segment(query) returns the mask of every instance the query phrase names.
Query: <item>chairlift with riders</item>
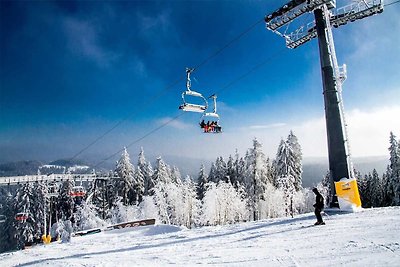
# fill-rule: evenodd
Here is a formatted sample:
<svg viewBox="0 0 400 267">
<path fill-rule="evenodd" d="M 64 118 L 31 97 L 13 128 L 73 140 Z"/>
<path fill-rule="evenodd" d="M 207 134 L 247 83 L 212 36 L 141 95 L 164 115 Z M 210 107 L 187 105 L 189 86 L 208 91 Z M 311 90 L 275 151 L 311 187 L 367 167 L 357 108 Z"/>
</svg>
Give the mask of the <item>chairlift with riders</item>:
<svg viewBox="0 0 400 267">
<path fill-rule="evenodd" d="M 19 221 L 26 221 L 29 217 L 29 213 L 23 212 L 19 212 L 21 213 L 17 213 L 15 217 L 16 220 Z"/>
<path fill-rule="evenodd" d="M 202 114 L 199 125 L 203 129 L 204 133 L 222 133 L 222 128 L 219 124 L 219 120 L 220 118 L 217 112 L 217 105 L 216 101 L 217 97 L 215 94 L 211 95 L 208 99 L 213 98 L 213 112 L 207 112 L 208 107 L 208 101 L 201 93 L 191 90 L 191 85 L 190 74 L 195 70 L 190 68 L 186 68 L 186 72 L 187 76 L 186 86 L 187 90 L 182 93 L 183 104 L 178 107 L 184 111 L 193 112 L 203 113 Z M 188 96 L 190 96 L 191 100 L 195 100 L 197 102 L 193 103 L 188 101 Z"/>
<path fill-rule="evenodd" d="M 204 112 L 200 119 L 200 127 L 203 129 L 204 133 L 222 133 L 222 128 L 219 123 L 220 118 L 217 112 L 217 106 L 216 102 L 217 96 L 214 94 L 208 98 L 213 98 L 213 111 L 211 112 Z"/>
<path fill-rule="evenodd" d="M 74 186 L 70 192 L 70 196 L 75 197 L 82 197 L 86 195 L 86 191 L 83 186 Z"/>
</svg>

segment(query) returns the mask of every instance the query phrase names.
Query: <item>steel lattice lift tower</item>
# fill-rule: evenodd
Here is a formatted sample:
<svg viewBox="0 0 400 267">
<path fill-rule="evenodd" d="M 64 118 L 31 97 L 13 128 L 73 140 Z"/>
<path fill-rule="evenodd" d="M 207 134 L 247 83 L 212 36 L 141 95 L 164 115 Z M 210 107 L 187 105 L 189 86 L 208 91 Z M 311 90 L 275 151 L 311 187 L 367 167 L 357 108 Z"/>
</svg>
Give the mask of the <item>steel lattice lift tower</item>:
<svg viewBox="0 0 400 267">
<path fill-rule="evenodd" d="M 336 0 L 292 0 L 271 14 L 265 16 L 266 28 L 285 38 L 287 47 L 293 49 L 317 37 L 319 48 L 325 110 L 328 147 L 329 168 L 332 187 L 331 207 L 339 207 L 339 202 L 342 209 L 342 203 L 347 202 L 352 205 L 361 206 L 351 160 L 344 113 L 342 95 L 342 85 L 347 76 L 346 65 L 339 66 L 337 61 L 332 32 L 332 27 L 336 28 L 351 22 L 383 12 L 383 0 L 356 0 L 349 4 L 338 8 L 336 6 Z M 314 20 L 306 24 L 299 25 L 295 30 L 288 33 L 289 25 L 305 14 L 311 13 L 312 11 L 314 15 Z"/>
</svg>

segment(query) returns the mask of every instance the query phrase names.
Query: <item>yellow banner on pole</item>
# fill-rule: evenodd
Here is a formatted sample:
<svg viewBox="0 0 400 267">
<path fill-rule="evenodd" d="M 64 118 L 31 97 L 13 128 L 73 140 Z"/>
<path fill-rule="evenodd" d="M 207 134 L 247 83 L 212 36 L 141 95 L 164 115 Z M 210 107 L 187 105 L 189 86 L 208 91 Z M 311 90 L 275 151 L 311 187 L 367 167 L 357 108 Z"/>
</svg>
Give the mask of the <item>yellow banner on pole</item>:
<svg viewBox="0 0 400 267">
<path fill-rule="evenodd" d="M 361 208 L 361 202 L 359 193 L 356 179 L 350 179 L 344 178 L 339 181 L 340 182 L 335 182 L 336 196 L 337 195 L 339 201 L 339 205 L 341 209 L 344 208 L 344 209 L 351 208 Z"/>
</svg>

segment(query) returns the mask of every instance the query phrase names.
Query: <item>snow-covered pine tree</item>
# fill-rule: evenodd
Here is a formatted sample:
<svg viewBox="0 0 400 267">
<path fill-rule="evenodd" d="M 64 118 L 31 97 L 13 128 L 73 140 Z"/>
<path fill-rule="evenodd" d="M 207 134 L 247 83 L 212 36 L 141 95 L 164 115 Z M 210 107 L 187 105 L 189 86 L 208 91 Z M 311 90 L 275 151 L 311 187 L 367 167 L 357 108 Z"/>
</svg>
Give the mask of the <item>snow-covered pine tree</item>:
<svg viewBox="0 0 400 267">
<path fill-rule="evenodd" d="M 175 210 L 174 209 L 174 197 L 177 193 L 177 185 L 172 182 L 171 176 L 171 172 L 169 166 L 163 161 L 161 157 L 158 157 L 156 163 L 152 180 L 155 184 L 152 190 L 154 196 L 154 200 L 159 210 L 159 218 L 161 219 L 162 223 L 169 224 L 173 223 Z"/>
<path fill-rule="evenodd" d="M 190 177 L 191 176 L 186 176 L 186 178 L 178 187 L 180 194 L 177 194 L 177 198 L 176 201 L 179 202 L 175 207 L 175 212 L 176 220 L 179 225 L 183 225 L 189 228 L 191 228 L 196 225 L 199 225 L 200 214 L 201 208 L 201 202 L 197 199 L 196 186 Z"/>
<path fill-rule="evenodd" d="M 117 162 L 115 171 L 120 179 L 116 184 L 119 193 L 118 195 L 122 197 L 123 203 L 126 205 L 134 203 L 133 194 L 133 188 L 135 183 L 134 178 L 134 168 L 130 160 L 130 156 L 125 146 L 121 156 L 121 157 Z"/>
<path fill-rule="evenodd" d="M 399 206 L 400 204 L 400 141 L 398 141 L 398 150 L 397 148 L 398 158 L 399 160 L 397 161 L 396 170 L 396 177 L 397 177 L 395 191 L 395 200 L 394 204 L 397 206 Z"/>
<path fill-rule="evenodd" d="M 27 243 L 31 243 L 34 241 L 35 229 L 35 222 L 33 216 L 34 211 L 33 208 L 33 189 L 31 183 L 25 183 L 20 186 L 17 190 L 16 195 L 14 199 L 14 210 L 16 210 L 16 215 L 20 218 L 15 218 L 14 225 L 16 232 L 15 236 L 18 242 L 17 249 L 23 249 Z"/>
<path fill-rule="evenodd" d="M 40 240 L 45 231 L 44 227 L 47 227 L 47 223 L 44 223 L 48 221 L 49 208 L 49 204 L 48 191 L 47 184 L 43 182 L 36 182 L 33 186 L 33 198 L 34 200 L 32 204 L 32 208 L 35 212 L 32 215 L 34 219 L 35 223 L 35 232 L 34 237 L 36 240 Z"/>
<path fill-rule="evenodd" d="M 325 176 L 324 176 L 322 180 L 317 186 L 317 188 L 321 195 L 323 196 L 325 203 L 324 203 L 327 208 L 330 204 L 330 200 L 332 193 L 332 184 L 331 180 L 330 173 L 328 170 Z M 357 180 L 358 182 L 358 179 Z"/>
<path fill-rule="evenodd" d="M 370 202 L 368 188 L 369 179 L 368 175 L 365 175 L 357 177 L 357 184 L 359 191 L 361 203 L 363 208 L 370 207 Z"/>
<path fill-rule="evenodd" d="M 232 185 L 236 185 L 237 183 L 237 168 L 235 164 L 236 164 L 237 160 L 233 160 L 235 159 L 230 155 L 226 164 L 226 173 L 227 181 L 231 183 Z"/>
<path fill-rule="evenodd" d="M 75 217 L 75 221 L 73 227 L 75 232 L 78 231 L 96 228 L 99 227 L 103 227 L 106 225 L 105 221 L 104 221 L 98 217 L 95 208 L 92 204 L 88 204 L 84 201 L 82 201 L 81 205 L 78 206 L 76 212 L 74 216 Z"/>
<path fill-rule="evenodd" d="M 222 181 L 217 184 L 210 182 L 207 186 L 207 190 L 204 197 L 204 202 L 202 208 L 202 225 L 222 225 L 246 220 L 249 216 L 247 206 L 247 199 L 244 190 L 236 190 L 231 183 L 227 183 Z"/>
<path fill-rule="evenodd" d="M 373 198 L 374 190 L 371 185 L 372 183 L 372 175 L 373 174 L 369 173 L 368 174 L 364 176 L 365 184 L 364 196 L 363 207 L 368 208 L 372 207 L 373 205 Z"/>
<path fill-rule="evenodd" d="M 208 177 L 208 181 L 211 182 L 217 183 L 218 179 L 218 176 L 216 166 L 214 162 L 211 165 L 210 171 Z"/>
<path fill-rule="evenodd" d="M 115 203 L 115 204 L 110 210 L 110 220 L 111 224 L 116 224 L 129 221 L 128 220 L 128 214 L 127 210 L 129 206 L 124 205 L 122 201 L 122 200 L 121 196 Z"/>
<path fill-rule="evenodd" d="M 171 178 L 172 182 L 178 184 L 182 184 L 182 179 L 179 169 L 175 166 L 174 165 L 171 171 Z"/>
<path fill-rule="evenodd" d="M 383 200 L 382 189 L 382 185 L 381 180 L 378 173 L 377 172 L 374 168 L 371 177 L 371 181 L 369 185 L 370 187 L 369 192 L 370 190 L 371 204 L 374 207 L 382 207 Z"/>
<path fill-rule="evenodd" d="M 387 174 L 388 178 L 390 181 L 390 189 L 393 190 L 393 195 L 388 197 L 392 197 L 392 201 L 391 205 L 400 205 L 400 142 L 397 140 L 395 135 L 391 131 L 389 140 L 390 146 L 389 145 L 390 160 L 389 171 Z"/>
<path fill-rule="evenodd" d="M 264 195 L 267 184 L 270 183 L 271 174 L 269 172 L 270 168 L 268 165 L 268 161 L 265 156 L 262 150 L 262 146 L 260 142 L 255 138 L 253 141 L 253 146 L 246 154 L 246 171 L 243 184 L 246 189 L 246 193 L 250 200 L 249 202 L 251 211 L 251 220 L 257 220 L 261 218 L 259 216 L 260 212 L 258 209 L 258 202 L 264 199 Z"/>
<path fill-rule="evenodd" d="M 15 226 L 15 218 L 16 212 L 12 194 L 8 191 L 4 190 L 4 187 L 0 187 L 0 203 L 3 203 L 0 206 L 0 214 L 4 216 L 4 222 L 0 223 L 0 253 L 16 249 L 17 247 L 17 241 L 15 237 L 16 234 L 14 224 Z"/>
<path fill-rule="evenodd" d="M 209 181 L 216 183 L 217 183 L 222 180 L 226 182 L 227 180 L 227 167 L 223 157 L 217 157 L 215 163 L 212 163 L 209 175 Z"/>
<path fill-rule="evenodd" d="M 294 213 L 293 198 L 294 193 L 296 190 L 295 184 L 296 179 L 295 165 L 296 159 L 294 154 L 293 149 L 287 141 L 281 140 L 277 153 L 275 161 L 275 185 L 284 192 L 285 206 L 286 216 L 290 214 L 292 217 Z"/>
<path fill-rule="evenodd" d="M 383 197 L 382 206 L 386 207 L 391 205 L 394 193 L 391 182 L 388 175 L 390 172 L 390 168 L 391 167 L 387 166 L 387 170 L 384 174 L 383 172 L 382 181 L 382 195 Z"/>
<path fill-rule="evenodd" d="M 158 157 L 156 163 L 154 170 L 153 177 L 152 181 L 153 180 L 156 184 L 157 183 L 160 181 L 166 183 L 170 183 L 172 182 L 171 171 L 170 167 L 165 163 L 161 157 Z"/>
<path fill-rule="evenodd" d="M 201 164 L 201 166 L 197 181 L 197 196 L 199 200 L 202 200 L 206 191 L 206 185 L 208 182 L 208 177 L 207 177 L 204 164 Z"/>
<path fill-rule="evenodd" d="M 241 185 L 245 185 L 246 166 L 246 162 L 243 157 L 240 157 L 240 159 L 238 154 L 236 160 L 237 163 L 235 163 L 237 176 L 236 180 L 235 188 L 237 188 Z"/>
<path fill-rule="evenodd" d="M 75 185 L 74 180 L 68 180 L 61 183 L 59 190 L 59 194 L 55 202 L 53 196 L 50 200 L 51 204 L 52 220 L 51 224 L 55 223 L 57 219 L 73 221 L 73 216 L 75 205 L 75 201 L 73 196 L 70 195 Z"/>
<path fill-rule="evenodd" d="M 115 204 L 118 198 L 115 194 L 115 192 L 110 195 L 109 189 L 116 190 L 113 184 L 118 182 L 114 180 L 110 181 L 105 179 L 96 179 L 93 184 L 90 190 L 90 194 L 87 200 L 87 205 L 92 209 L 97 212 L 97 216 L 105 220 L 110 217 L 110 210 Z"/>
<path fill-rule="evenodd" d="M 290 131 L 289 136 L 288 134 L 287 141 L 288 145 L 292 148 L 293 154 L 293 163 L 292 168 L 294 180 L 294 186 L 296 191 L 298 191 L 302 189 L 302 152 L 301 147 L 298 141 L 298 138 L 294 135 L 293 131 Z"/>
<path fill-rule="evenodd" d="M 146 161 L 143 148 L 141 148 L 141 150 L 138 156 L 138 159 L 136 175 L 140 180 L 143 179 L 144 187 L 143 191 L 145 196 L 149 195 L 149 194 L 151 190 L 154 186 L 154 182 L 152 181 L 153 171 L 153 170 L 150 163 Z"/>
</svg>

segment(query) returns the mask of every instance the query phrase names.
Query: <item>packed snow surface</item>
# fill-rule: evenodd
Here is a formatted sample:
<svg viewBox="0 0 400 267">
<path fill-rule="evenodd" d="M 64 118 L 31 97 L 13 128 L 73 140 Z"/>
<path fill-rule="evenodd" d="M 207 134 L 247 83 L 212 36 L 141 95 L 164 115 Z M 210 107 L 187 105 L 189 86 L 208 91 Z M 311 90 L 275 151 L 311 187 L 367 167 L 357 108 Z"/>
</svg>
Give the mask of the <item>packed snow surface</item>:
<svg viewBox="0 0 400 267">
<path fill-rule="evenodd" d="M 199 265 L 222 266 L 382 266 L 400 266 L 400 207 L 368 209 L 355 213 L 338 214 L 330 211 L 323 217 L 327 224 L 323 226 L 313 226 L 315 219 L 313 214 L 306 214 L 290 218 L 271 219 L 225 226 L 214 226 L 190 229 L 167 225 L 158 225 L 108 231 L 86 236 L 74 237 L 70 243 L 53 243 L 49 245 L 38 245 L 22 251 L 0 254 L 0 266 L 7 266 L 116 266 L 194 266 Z"/>
</svg>

